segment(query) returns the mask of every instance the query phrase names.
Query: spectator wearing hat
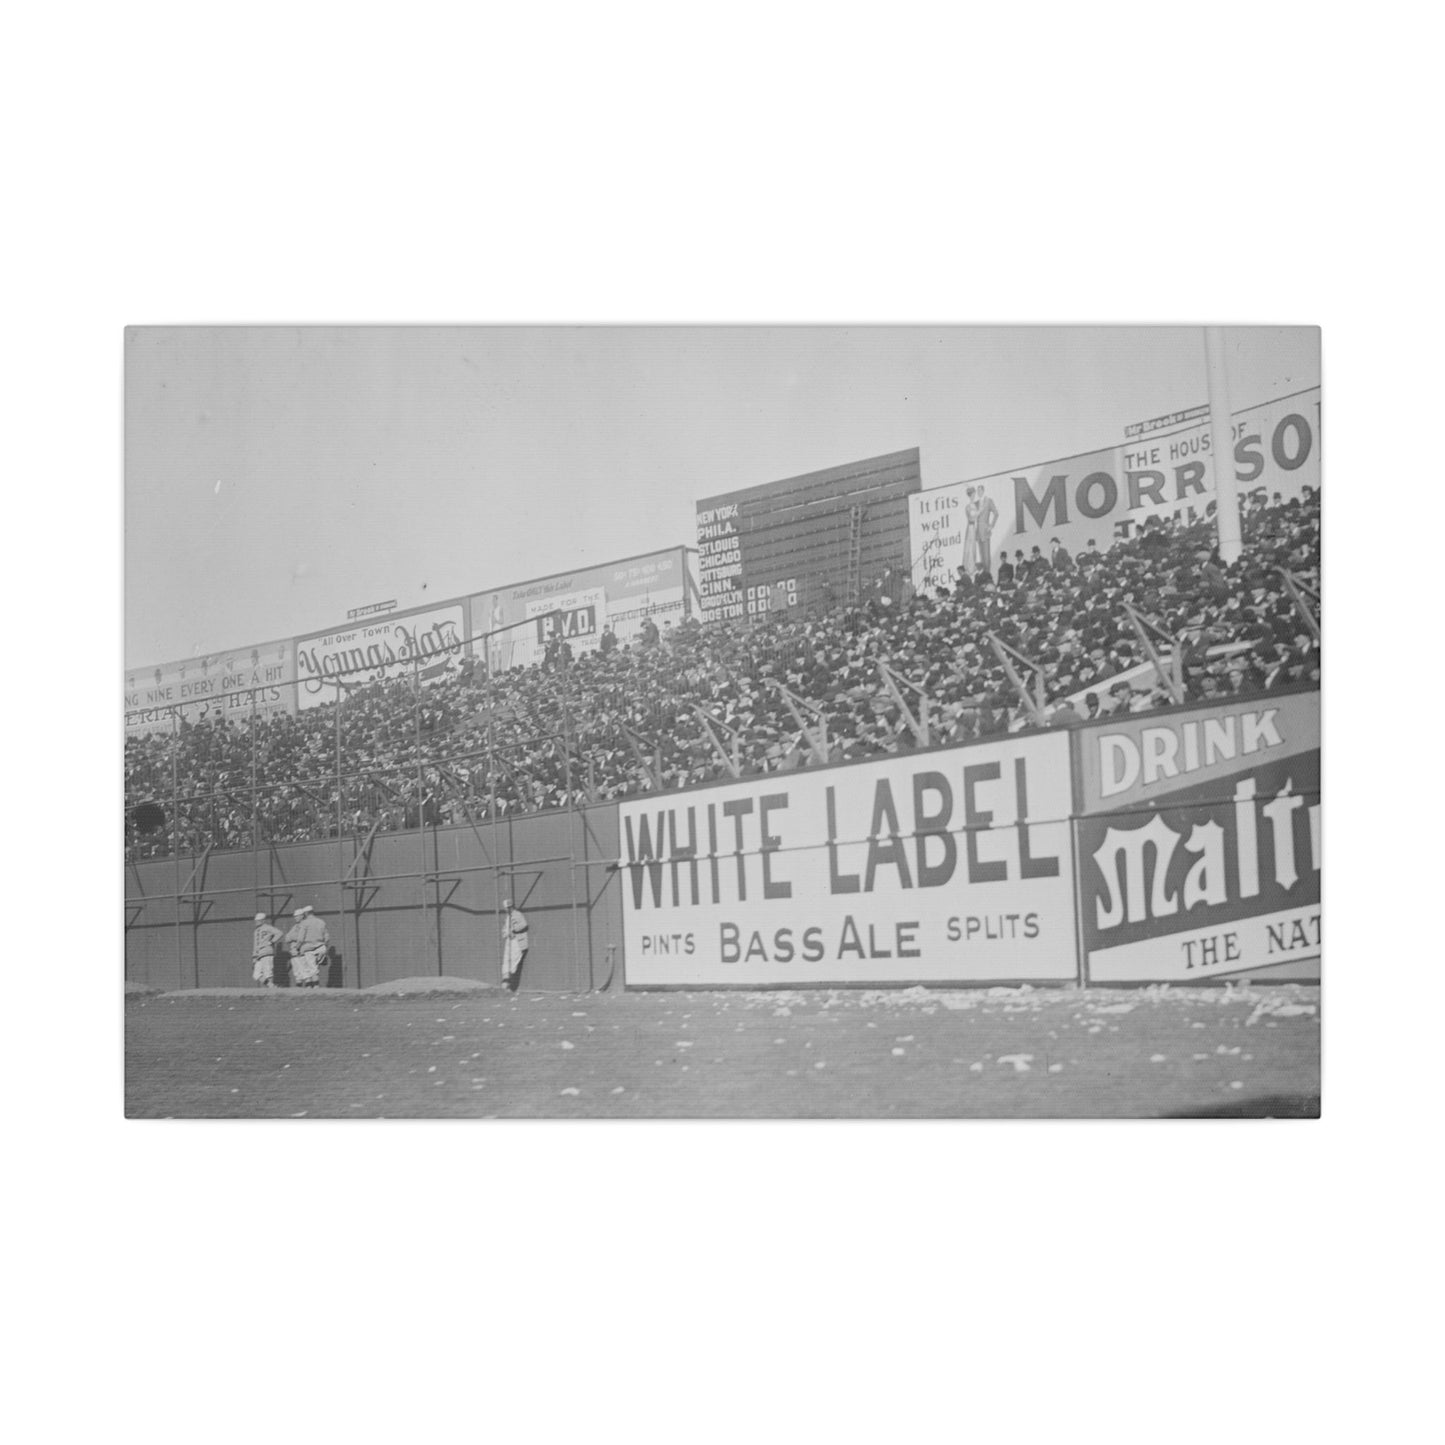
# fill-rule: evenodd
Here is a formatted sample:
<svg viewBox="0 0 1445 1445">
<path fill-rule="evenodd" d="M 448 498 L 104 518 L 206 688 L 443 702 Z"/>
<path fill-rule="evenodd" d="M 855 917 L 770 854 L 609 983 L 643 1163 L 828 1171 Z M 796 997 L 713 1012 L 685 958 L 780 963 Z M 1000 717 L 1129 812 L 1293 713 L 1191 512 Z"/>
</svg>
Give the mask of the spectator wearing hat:
<svg viewBox="0 0 1445 1445">
<path fill-rule="evenodd" d="M 254 918 L 252 979 L 259 987 L 274 988 L 274 963 L 276 946 L 283 936 L 280 930 L 272 925 L 266 913 L 258 912 Z"/>
<path fill-rule="evenodd" d="M 1218 548 L 1214 546 L 1207 554 L 1203 561 L 1202 571 L 1214 598 L 1221 601 L 1229 595 L 1226 569 Z"/>
<path fill-rule="evenodd" d="M 1101 715 L 1105 716 L 1131 711 L 1132 689 L 1127 681 L 1116 681 L 1110 686 L 1104 699 L 1101 703 Z"/>
<path fill-rule="evenodd" d="M 1051 540 L 1051 550 L 1049 564 L 1054 571 L 1060 573 L 1072 570 L 1074 565 L 1070 554 L 1056 535 Z"/>
<path fill-rule="evenodd" d="M 294 925 L 286 935 L 285 942 L 290 953 L 292 982 L 295 987 L 318 987 L 321 981 L 321 969 L 328 956 L 330 945 L 329 932 L 324 921 L 315 914 L 311 905 L 304 905 L 293 912 Z"/>
</svg>

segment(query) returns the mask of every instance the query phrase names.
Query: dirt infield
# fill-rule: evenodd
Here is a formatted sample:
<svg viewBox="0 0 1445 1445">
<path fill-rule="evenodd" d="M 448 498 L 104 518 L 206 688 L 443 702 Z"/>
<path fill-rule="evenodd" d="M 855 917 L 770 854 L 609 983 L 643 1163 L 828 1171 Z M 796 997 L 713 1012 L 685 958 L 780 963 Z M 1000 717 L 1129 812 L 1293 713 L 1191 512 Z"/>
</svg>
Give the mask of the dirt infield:
<svg viewBox="0 0 1445 1445">
<path fill-rule="evenodd" d="M 1316 1117 L 1319 1112 L 1319 989 L 1292 985 L 1254 989 L 1034 990 L 772 993 L 505 995 L 494 991 L 394 997 L 341 992 L 131 995 L 126 1001 L 126 1113 L 131 1118 L 738 1117 Z"/>
</svg>

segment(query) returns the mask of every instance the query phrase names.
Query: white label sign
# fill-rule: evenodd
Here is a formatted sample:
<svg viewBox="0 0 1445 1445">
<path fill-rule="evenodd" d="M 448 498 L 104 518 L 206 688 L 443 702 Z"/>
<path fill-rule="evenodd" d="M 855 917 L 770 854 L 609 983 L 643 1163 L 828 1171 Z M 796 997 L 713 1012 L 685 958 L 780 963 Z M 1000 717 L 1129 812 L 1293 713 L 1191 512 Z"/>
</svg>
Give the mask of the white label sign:
<svg viewBox="0 0 1445 1445">
<path fill-rule="evenodd" d="M 624 802 L 620 811 L 626 979 L 629 985 L 773 985 L 1064 980 L 1077 976 L 1069 816 L 1071 796 L 1068 737 L 1057 732 L 841 767 L 767 775 L 697 792 Z"/>
</svg>

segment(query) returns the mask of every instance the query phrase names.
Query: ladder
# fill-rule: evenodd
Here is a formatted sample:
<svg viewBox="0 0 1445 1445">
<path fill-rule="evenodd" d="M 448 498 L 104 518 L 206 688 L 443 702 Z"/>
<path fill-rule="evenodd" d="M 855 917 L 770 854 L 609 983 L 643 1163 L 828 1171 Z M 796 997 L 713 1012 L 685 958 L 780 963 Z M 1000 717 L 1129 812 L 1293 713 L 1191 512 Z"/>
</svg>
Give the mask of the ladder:
<svg viewBox="0 0 1445 1445">
<path fill-rule="evenodd" d="M 846 599 L 848 607 L 856 607 L 860 601 L 861 591 L 861 551 L 863 508 L 857 504 L 850 508 L 849 519 L 850 523 L 846 583 Z"/>
</svg>

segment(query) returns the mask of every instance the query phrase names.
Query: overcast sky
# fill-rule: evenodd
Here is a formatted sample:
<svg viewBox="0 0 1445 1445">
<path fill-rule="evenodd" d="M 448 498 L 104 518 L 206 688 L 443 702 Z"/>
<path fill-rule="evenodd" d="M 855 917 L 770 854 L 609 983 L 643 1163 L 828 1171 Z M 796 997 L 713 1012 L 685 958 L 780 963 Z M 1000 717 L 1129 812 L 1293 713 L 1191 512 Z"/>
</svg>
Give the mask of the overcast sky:
<svg viewBox="0 0 1445 1445">
<path fill-rule="evenodd" d="M 330 328 L 135 328 L 126 334 L 125 665 L 131 668 L 304 633 L 344 622 L 346 609 L 394 597 L 403 608 L 676 544 L 693 544 L 695 498 L 918 445 L 924 488 L 1120 442 L 1125 424 L 1207 401 L 1203 336 L 1199 328 Z M 1231 406 L 1236 409 L 1320 382 L 1318 332 L 1305 328 L 1254 328 L 1229 331 Z"/>
</svg>

